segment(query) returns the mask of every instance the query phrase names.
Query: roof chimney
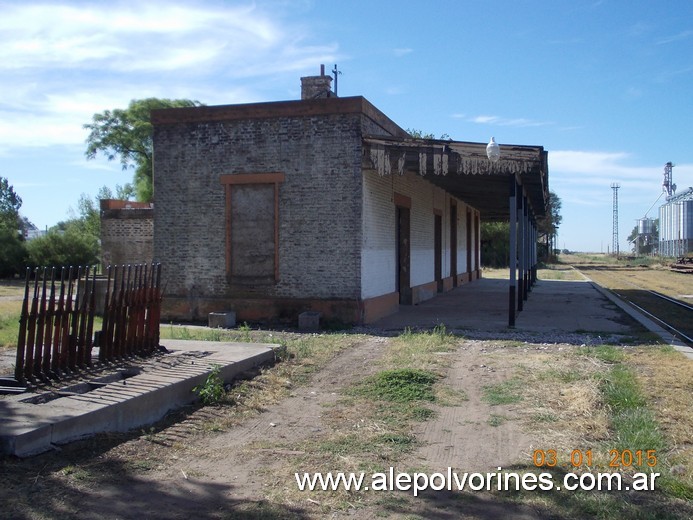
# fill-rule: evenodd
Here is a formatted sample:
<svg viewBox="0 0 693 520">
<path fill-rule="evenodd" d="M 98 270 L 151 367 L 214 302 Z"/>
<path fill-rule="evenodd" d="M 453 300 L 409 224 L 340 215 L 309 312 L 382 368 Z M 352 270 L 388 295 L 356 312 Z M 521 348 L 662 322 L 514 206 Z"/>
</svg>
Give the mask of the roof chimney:
<svg viewBox="0 0 693 520">
<path fill-rule="evenodd" d="M 321 63 L 319 76 L 310 76 L 301 78 L 301 99 L 306 100 L 322 98 L 335 97 L 335 94 L 331 91 L 332 77 L 328 75 L 325 75 L 325 65 Z"/>
</svg>

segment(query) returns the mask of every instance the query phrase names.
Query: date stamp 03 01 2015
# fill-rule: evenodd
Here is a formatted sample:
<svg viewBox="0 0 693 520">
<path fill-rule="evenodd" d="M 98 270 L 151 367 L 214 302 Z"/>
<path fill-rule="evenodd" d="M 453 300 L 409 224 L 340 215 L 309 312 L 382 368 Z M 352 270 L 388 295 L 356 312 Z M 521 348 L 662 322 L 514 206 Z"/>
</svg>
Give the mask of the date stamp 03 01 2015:
<svg viewBox="0 0 693 520">
<path fill-rule="evenodd" d="M 533 464 L 537 467 L 546 467 L 550 468 L 557 467 L 569 467 L 578 468 L 584 466 L 591 467 L 593 464 L 593 452 L 591 449 L 585 450 L 573 450 L 568 454 L 567 452 L 564 458 L 560 456 L 557 450 L 552 449 L 544 450 L 539 449 L 533 451 L 532 460 Z M 657 461 L 656 450 L 628 450 L 630 449 L 621 450 L 613 449 L 609 451 L 609 462 L 608 467 L 613 468 L 629 468 L 634 466 L 641 467 L 645 465 L 651 468 L 655 468 Z"/>
</svg>

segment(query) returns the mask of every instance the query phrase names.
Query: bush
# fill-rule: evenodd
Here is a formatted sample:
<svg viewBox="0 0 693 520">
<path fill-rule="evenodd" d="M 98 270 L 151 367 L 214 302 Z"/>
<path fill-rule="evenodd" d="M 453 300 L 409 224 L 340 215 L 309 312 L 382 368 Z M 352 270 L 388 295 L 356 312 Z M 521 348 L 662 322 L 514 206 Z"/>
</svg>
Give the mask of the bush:
<svg viewBox="0 0 693 520">
<path fill-rule="evenodd" d="M 509 223 L 504 222 L 481 223 L 481 263 L 483 267 L 498 268 L 504 268 L 509 266 Z"/>
<path fill-rule="evenodd" d="M 0 227 L 0 278 L 12 277 L 17 274 L 22 274 L 25 268 L 27 252 L 25 247 L 25 243 L 20 234 L 15 230 L 4 227 Z"/>
<path fill-rule="evenodd" d="M 99 246 L 98 239 L 93 235 L 81 233 L 73 227 L 69 227 L 64 231 L 52 230 L 47 234 L 27 242 L 28 264 L 33 267 L 50 266 L 84 266 L 98 264 Z"/>
</svg>

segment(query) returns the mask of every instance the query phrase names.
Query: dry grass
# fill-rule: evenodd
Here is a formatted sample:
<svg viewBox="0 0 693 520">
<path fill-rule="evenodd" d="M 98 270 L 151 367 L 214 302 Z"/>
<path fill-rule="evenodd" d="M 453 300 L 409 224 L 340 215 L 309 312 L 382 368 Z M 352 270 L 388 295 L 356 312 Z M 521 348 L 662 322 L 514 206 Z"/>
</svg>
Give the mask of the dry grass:
<svg viewBox="0 0 693 520">
<path fill-rule="evenodd" d="M 672 349 L 655 349 L 639 348 L 628 354 L 628 360 L 636 369 L 637 378 L 661 429 L 665 434 L 669 443 L 668 461 L 670 468 L 674 468 L 674 473 L 693 488 L 693 413 L 691 413 L 691 397 L 693 393 L 693 362 L 685 359 Z"/>
<path fill-rule="evenodd" d="M 569 453 L 574 449 L 587 449 L 608 436 L 609 421 L 607 412 L 604 407 L 599 386 L 600 376 L 608 370 L 608 365 L 594 357 L 577 355 L 581 347 L 566 345 L 555 345 L 538 352 L 529 352 L 524 349 L 505 349 L 494 354 L 495 358 L 502 358 L 503 363 L 515 367 L 515 377 L 522 381 L 522 411 L 525 427 L 531 431 L 537 447 L 549 447 L 563 453 Z"/>
</svg>

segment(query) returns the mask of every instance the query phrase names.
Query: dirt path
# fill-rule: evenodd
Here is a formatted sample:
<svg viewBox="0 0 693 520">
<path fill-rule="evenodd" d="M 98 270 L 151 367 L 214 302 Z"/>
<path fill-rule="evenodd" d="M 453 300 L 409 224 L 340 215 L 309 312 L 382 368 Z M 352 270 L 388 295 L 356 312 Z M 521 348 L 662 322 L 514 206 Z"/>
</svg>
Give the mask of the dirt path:
<svg viewBox="0 0 693 520">
<path fill-rule="evenodd" d="M 267 511 L 264 497 L 267 487 L 280 484 L 273 476 L 287 459 L 300 459 L 301 453 L 293 446 L 310 439 L 320 437 L 328 427 L 323 420 L 324 411 L 338 400 L 340 389 L 375 370 L 386 344 L 383 338 L 370 338 L 344 351 L 314 376 L 310 384 L 296 388 L 290 397 L 268 408 L 262 413 L 227 431 L 206 436 L 194 437 L 194 448 L 190 429 L 199 421 L 185 421 L 167 429 L 158 436 L 157 442 L 171 446 L 171 454 L 165 462 L 135 480 L 125 481 L 118 479 L 105 483 L 82 498 L 83 507 L 97 518 L 143 517 L 148 518 L 189 518 L 201 515 L 205 518 L 225 518 L 235 510 L 239 518 L 252 518 L 255 510 Z M 311 514 L 305 510 L 274 512 L 270 518 L 309 518 Z M 175 444 L 186 443 L 186 450 L 176 450 Z M 296 484 L 286 481 L 287 487 Z"/>
<path fill-rule="evenodd" d="M 287 465 L 295 471 L 309 471 L 313 468 L 301 468 L 302 451 L 295 447 L 306 442 L 318 442 L 330 433 L 330 423 L 324 419 L 326 410 L 333 410 L 342 396 L 341 389 L 376 371 L 389 339 L 372 337 L 342 352 L 314 376 L 308 385 L 296 388 L 292 395 L 258 415 L 229 430 L 211 435 L 191 437 L 191 429 L 201 421 L 184 421 L 159 433 L 155 441 L 171 447 L 170 454 L 153 468 L 127 480 L 117 478 L 102 483 L 80 499 L 82 507 L 96 518 L 120 518 L 134 515 L 150 518 L 188 518 L 195 515 L 211 518 L 239 517 L 250 518 L 261 512 L 271 518 L 324 518 L 318 501 L 307 499 L 279 510 L 265 501 L 267 496 L 294 486 L 293 473 L 286 474 Z M 426 468 L 430 471 L 445 471 L 449 466 L 461 471 L 490 471 L 526 459 L 531 439 L 520 429 L 513 405 L 491 407 L 481 399 L 481 387 L 507 379 L 509 367 L 489 358 L 482 342 L 471 341 L 449 355 L 451 364 L 446 378 L 451 389 L 463 392 L 469 397 L 461 406 L 435 406 L 436 418 L 416 425 L 414 433 L 421 446 L 404 461 L 398 471 L 407 471 L 411 468 Z M 405 502 L 404 517 L 415 510 L 427 517 L 443 515 L 455 503 L 436 493 L 434 509 L 428 509 L 431 500 Z M 330 517 L 378 518 L 381 513 L 381 504 L 344 512 L 331 512 Z M 489 511 L 490 504 L 481 499 L 467 508 L 471 518 L 481 511 Z M 513 516 L 531 518 L 525 508 L 513 508 Z M 510 512 L 505 505 L 498 508 L 498 519 Z M 494 417 L 500 418 L 498 425 L 489 420 Z M 185 450 L 174 449 L 183 443 Z M 397 517 L 396 510 L 390 516 Z"/>
</svg>

